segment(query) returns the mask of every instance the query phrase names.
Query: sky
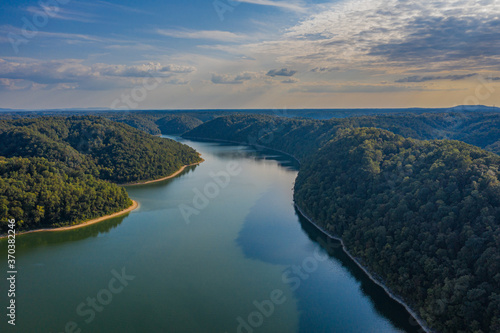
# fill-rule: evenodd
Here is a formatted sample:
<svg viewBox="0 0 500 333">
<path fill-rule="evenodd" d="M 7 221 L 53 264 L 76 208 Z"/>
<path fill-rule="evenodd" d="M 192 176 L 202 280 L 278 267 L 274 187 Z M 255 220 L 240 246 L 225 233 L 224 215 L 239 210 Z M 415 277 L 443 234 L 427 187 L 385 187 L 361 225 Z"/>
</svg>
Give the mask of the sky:
<svg viewBox="0 0 500 333">
<path fill-rule="evenodd" d="M 33 109 L 76 108 L 132 109 L 343 108 L 447 107 L 459 105 L 500 105 L 500 0 L 332 0 L 144 0 L 140 1 L 0 0 L 0 108 Z"/>
</svg>

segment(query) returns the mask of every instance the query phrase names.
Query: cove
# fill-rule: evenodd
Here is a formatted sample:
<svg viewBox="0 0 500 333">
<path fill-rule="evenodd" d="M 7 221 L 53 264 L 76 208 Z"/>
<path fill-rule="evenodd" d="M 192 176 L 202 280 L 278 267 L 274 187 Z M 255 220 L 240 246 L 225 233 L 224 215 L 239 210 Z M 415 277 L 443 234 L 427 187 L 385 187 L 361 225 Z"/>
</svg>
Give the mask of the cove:
<svg viewBox="0 0 500 333">
<path fill-rule="evenodd" d="M 5 319 L 0 324 L 1 332 L 66 332 L 127 332 L 305 332 L 420 332 L 402 306 L 391 299 L 350 260 L 337 243 L 328 239 L 297 212 L 293 205 L 293 183 L 297 174 L 297 165 L 289 157 L 272 151 L 256 150 L 246 146 L 184 140 L 176 138 L 200 151 L 205 162 L 200 165 L 188 167 L 176 178 L 146 185 L 126 187 L 130 197 L 140 203 L 140 208 L 126 215 L 83 228 L 52 233 L 36 233 L 18 236 L 16 256 L 19 269 L 16 295 L 17 309 L 16 328 L 8 327 Z M 0 260 L 2 267 L 6 266 L 6 240 L 0 240 Z M 7 283 L 0 283 L 0 300 L 6 300 Z M 186 217 L 181 207 L 193 207 L 196 211 Z M 204 198 L 196 208 L 193 201 L 200 192 Z M 229 178 L 213 178 L 224 171 L 229 174 Z"/>
</svg>

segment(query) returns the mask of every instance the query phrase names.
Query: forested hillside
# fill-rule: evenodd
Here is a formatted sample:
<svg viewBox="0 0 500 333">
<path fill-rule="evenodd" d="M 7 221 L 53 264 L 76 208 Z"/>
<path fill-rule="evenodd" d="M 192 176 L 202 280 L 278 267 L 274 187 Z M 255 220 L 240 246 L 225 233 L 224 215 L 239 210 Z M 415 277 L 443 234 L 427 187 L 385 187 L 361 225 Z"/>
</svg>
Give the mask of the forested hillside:
<svg viewBox="0 0 500 333">
<path fill-rule="evenodd" d="M 264 146 L 283 151 L 300 159 L 302 164 L 295 186 L 295 201 L 310 216 L 327 230 L 343 239 L 347 249 L 397 294 L 402 296 L 431 327 L 441 332 L 500 332 L 500 156 L 459 141 L 422 141 L 411 139 L 458 138 L 499 153 L 499 114 L 450 113 L 440 114 L 370 116 L 322 121 L 280 118 L 258 115 L 235 115 L 217 118 L 201 125 L 184 136 L 233 141 Z M 379 129 L 368 129 L 363 126 L 386 128 L 410 138 Z"/>
<path fill-rule="evenodd" d="M 172 140 L 152 136 L 131 127 L 102 118 L 94 117 L 42 117 L 42 118 L 0 121 L 0 139 L 3 144 L 0 147 L 0 156 L 11 157 L 44 157 L 51 161 L 60 161 L 73 168 L 92 174 L 98 178 L 119 183 L 123 183 L 154 179 L 168 176 L 184 165 L 198 162 L 200 158 L 195 150 Z"/>
<path fill-rule="evenodd" d="M 423 140 L 436 139 L 451 139 L 463 141 L 500 154 L 500 113 L 454 112 L 452 113 L 439 113 L 417 114 L 406 113 L 390 115 L 367 116 L 325 120 L 318 120 L 299 118 L 287 118 L 262 115 L 233 115 L 217 118 L 203 124 L 184 134 L 185 137 L 195 137 L 234 141 L 250 144 L 257 144 L 288 152 L 300 159 L 313 153 L 336 135 L 337 131 L 342 128 L 373 127 L 384 129 L 404 136 Z"/>
<path fill-rule="evenodd" d="M 48 117 L 0 121 L 0 232 L 4 232 L 8 218 L 15 218 L 20 225 L 20 230 L 68 225 L 119 211 L 129 206 L 131 202 L 125 190 L 111 183 L 124 183 L 144 181 L 165 177 L 175 172 L 184 165 L 201 161 L 197 151 L 175 141 L 152 136 L 134 128 L 99 117 L 83 117 Z"/>
<path fill-rule="evenodd" d="M 442 332 L 500 332 L 500 157 L 458 141 L 419 141 L 405 138 L 386 131 L 363 128 L 341 132 L 335 140 L 324 147 L 313 157 L 304 163 L 295 184 L 295 201 L 306 213 L 332 234 L 340 236 L 351 253 L 381 278 L 393 290 L 414 307 L 430 326 Z"/>
<path fill-rule="evenodd" d="M 166 135 L 175 134 L 182 134 L 197 127 L 198 126 L 203 123 L 200 119 L 188 115 L 182 114 L 180 115 L 171 115 L 163 117 L 159 119 L 155 122 L 157 125 L 161 133 Z"/>
<path fill-rule="evenodd" d="M 148 112 L 102 112 L 100 115 L 114 121 L 124 123 L 128 125 L 144 131 L 150 134 L 157 135 L 163 134 L 167 135 L 174 134 L 181 134 L 190 130 L 204 122 L 191 114 L 164 112 L 159 112 L 150 111 Z M 216 115 L 212 114 L 209 119 Z"/>
<path fill-rule="evenodd" d="M 117 212 L 129 207 L 132 203 L 124 189 L 116 185 L 96 178 L 89 174 L 72 170 L 61 163 L 50 162 L 43 158 L 22 158 L 18 157 L 8 158 L 0 157 L 0 234 L 7 232 L 7 219 L 15 219 L 18 227 L 18 231 L 43 228 L 48 228 L 76 224 L 80 222 Z"/>
</svg>

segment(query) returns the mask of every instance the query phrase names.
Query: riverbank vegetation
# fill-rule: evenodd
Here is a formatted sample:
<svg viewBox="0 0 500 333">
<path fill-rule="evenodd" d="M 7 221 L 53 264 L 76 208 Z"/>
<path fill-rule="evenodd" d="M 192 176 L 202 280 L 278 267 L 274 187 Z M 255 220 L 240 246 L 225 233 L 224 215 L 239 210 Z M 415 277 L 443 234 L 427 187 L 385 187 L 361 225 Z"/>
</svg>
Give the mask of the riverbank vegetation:
<svg viewBox="0 0 500 333">
<path fill-rule="evenodd" d="M 297 204 L 324 229 L 342 238 L 348 250 L 370 271 L 396 294 L 400 296 L 435 330 L 441 332 L 500 332 L 500 159 L 497 155 L 459 141 L 424 141 L 416 139 L 459 138 L 496 152 L 499 145 L 499 114 L 483 114 L 452 113 L 448 114 L 397 115 L 370 116 L 322 121 L 307 119 L 292 119 L 271 117 L 262 115 L 235 115 L 213 119 L 184 135 L 188 137 L 223 140 L 263 146 L 283 151 L 297 157 L 302 163 L 296 183 L 294 197 Z M 379 128 L 386 128 L 405 136 L 398 135 Z"/>
<path fill-rule="evenodd" d="M 22 158 L 18 157 L 8 158 L 0 157 L 0 222 L 0 233 L 7 232 L 7 219 L 16 219 L 17 231 L 64 226 L 76 224 L 91 219 L 117 212 L 127 208 L 132 204 L 125 189 L 109 182 L 97 179 L 91 175 L 69 169 L 60 163 L 50 162 L 44 158 Z"/>
<path fill-rule="evenodd" d="M 491 332 L 500 331 L 500 157 L 459 141 L 422 141 L 407 139 L 383 130 L 361 128 L 340 133 L 334 141 L 321 148 L 318 153 L 304 163 L 295 184 L 295 202 L 326 230 L 341 237 L 349 251 L 385 282 L 387 286 L 415 308 L 423 319 L 432 327 L 441 332 Z"/>
<path fill-rule="evenodd" d="M 132 205 L 125 189 L 114 184 L 145 181 L 165 177 L 175 172 L 185 165 L 198 162 L 202 159 L 194 149 L 172 140 L 155 137 L 134 128 L 99 117 L 45 117 L 29 119 L 20 119 L 0 121 L 0 200 L 0 231 L 4 231 L 8 219 L 15 218 L 20 227 L 19 231 L 45 227 L 55 227 L 74 224 L 86 220 L 120 211 Z"/>
</svg>

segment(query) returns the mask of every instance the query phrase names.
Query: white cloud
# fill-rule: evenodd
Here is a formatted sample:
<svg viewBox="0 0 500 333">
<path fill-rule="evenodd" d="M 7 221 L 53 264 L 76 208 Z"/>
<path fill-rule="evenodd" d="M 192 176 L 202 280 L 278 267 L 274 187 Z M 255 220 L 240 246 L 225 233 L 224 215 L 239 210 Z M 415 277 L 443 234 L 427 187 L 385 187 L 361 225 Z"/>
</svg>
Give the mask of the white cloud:
<svg viewBox="0 0 500 333">
<path fill-rule="evenodd" d="M 177 38 L 194 39 L 201 39 L 218 41 L 231 42 L 240 41 L 246 38 L 245 36 L 233 33 L 228 31 L 210 30 L 173 30 L 157 29 L 156 32 L 161 35 L 169 37 Z"/>
<path fill-rule="evenodd" d="M 80 11 L 70 10 L 61 6 L 48 6 L 43 4 L 39 6 L 28 6 L 26 9 L 27 12 L 33 15 L 38 14 L 47 15 L 47 20 L 52 19 L 57 19 L 71 21 L 75 21 L 87 23 L 95 22 L 93 15 Z"/>
<path fill-rule="evenodd" d="M 414 1 L 392 0 L 352 0 L 339 3 L 326 5 L 322 11 L 310 16 L 284 32 L 281 37 L 264 41 L 239 45 L 217 45 L 210 48 L 235 54 L 242 54 L 260 60 L 271 59 L 288 66 L 304 65 L 309 66 L 309 70 L 316 68 L 337 68 L 363 70 L 382 69 L 389 73 L 400 73 L 403 67 L 409 70 L 425 69 L 429 70 L 478 69 L 494 69 L 500 59 L 500 0 L 486 0 L 470 1 L 456 0 Z"/>
<path fill-rule="evenodd" d="M 30 59 L 18 60 L 10 60 L 0 59 L 0 79 L 2 79 L 2 86 L 10 86 L 12 89 L 20 87 L 26 88 L 31 84 L 45 85 L 61 89 L 65 87 L 91 89 L 98 87 L 107 89 L 111 89 L 119 87 L 125 87 L 136 84 L 138 80 L 149 77 L 170 78 L 171 83 L 178 82 L 185 82 L 185 80 L 178 75 L 188 75 L 196 70 L 194 67 L 174 64 L 170 64 L 166 65 L 152 62 L 139 65 L 128 65 L 106 64 L 100 63 L 89 65 L 85 65 L 82 60 L 76 59 L 71 59 L 47 61 L 29 60 Z"/>
<path fill-rule="evenodd" d="M 307 10 L 301 4 L 288 1 L 282 1 L 260 0 L 233 0 L 236 2 L 252 4 L 257 5 L 269 6 L 299 12 L 304 12 Z"/>
<path fill-rule="evenodd" d="M 257 77 L 258 76 L 254 73 L 253 73 L 246 72 L 235 75 L 230 75 L 222 74 L 224 75 L 212 73 L 214 74 L 212 74 L 211 82 L 215 84 L 241 84 L 245 81 L 248 81 L 253 79 Z"/>
</svg>

